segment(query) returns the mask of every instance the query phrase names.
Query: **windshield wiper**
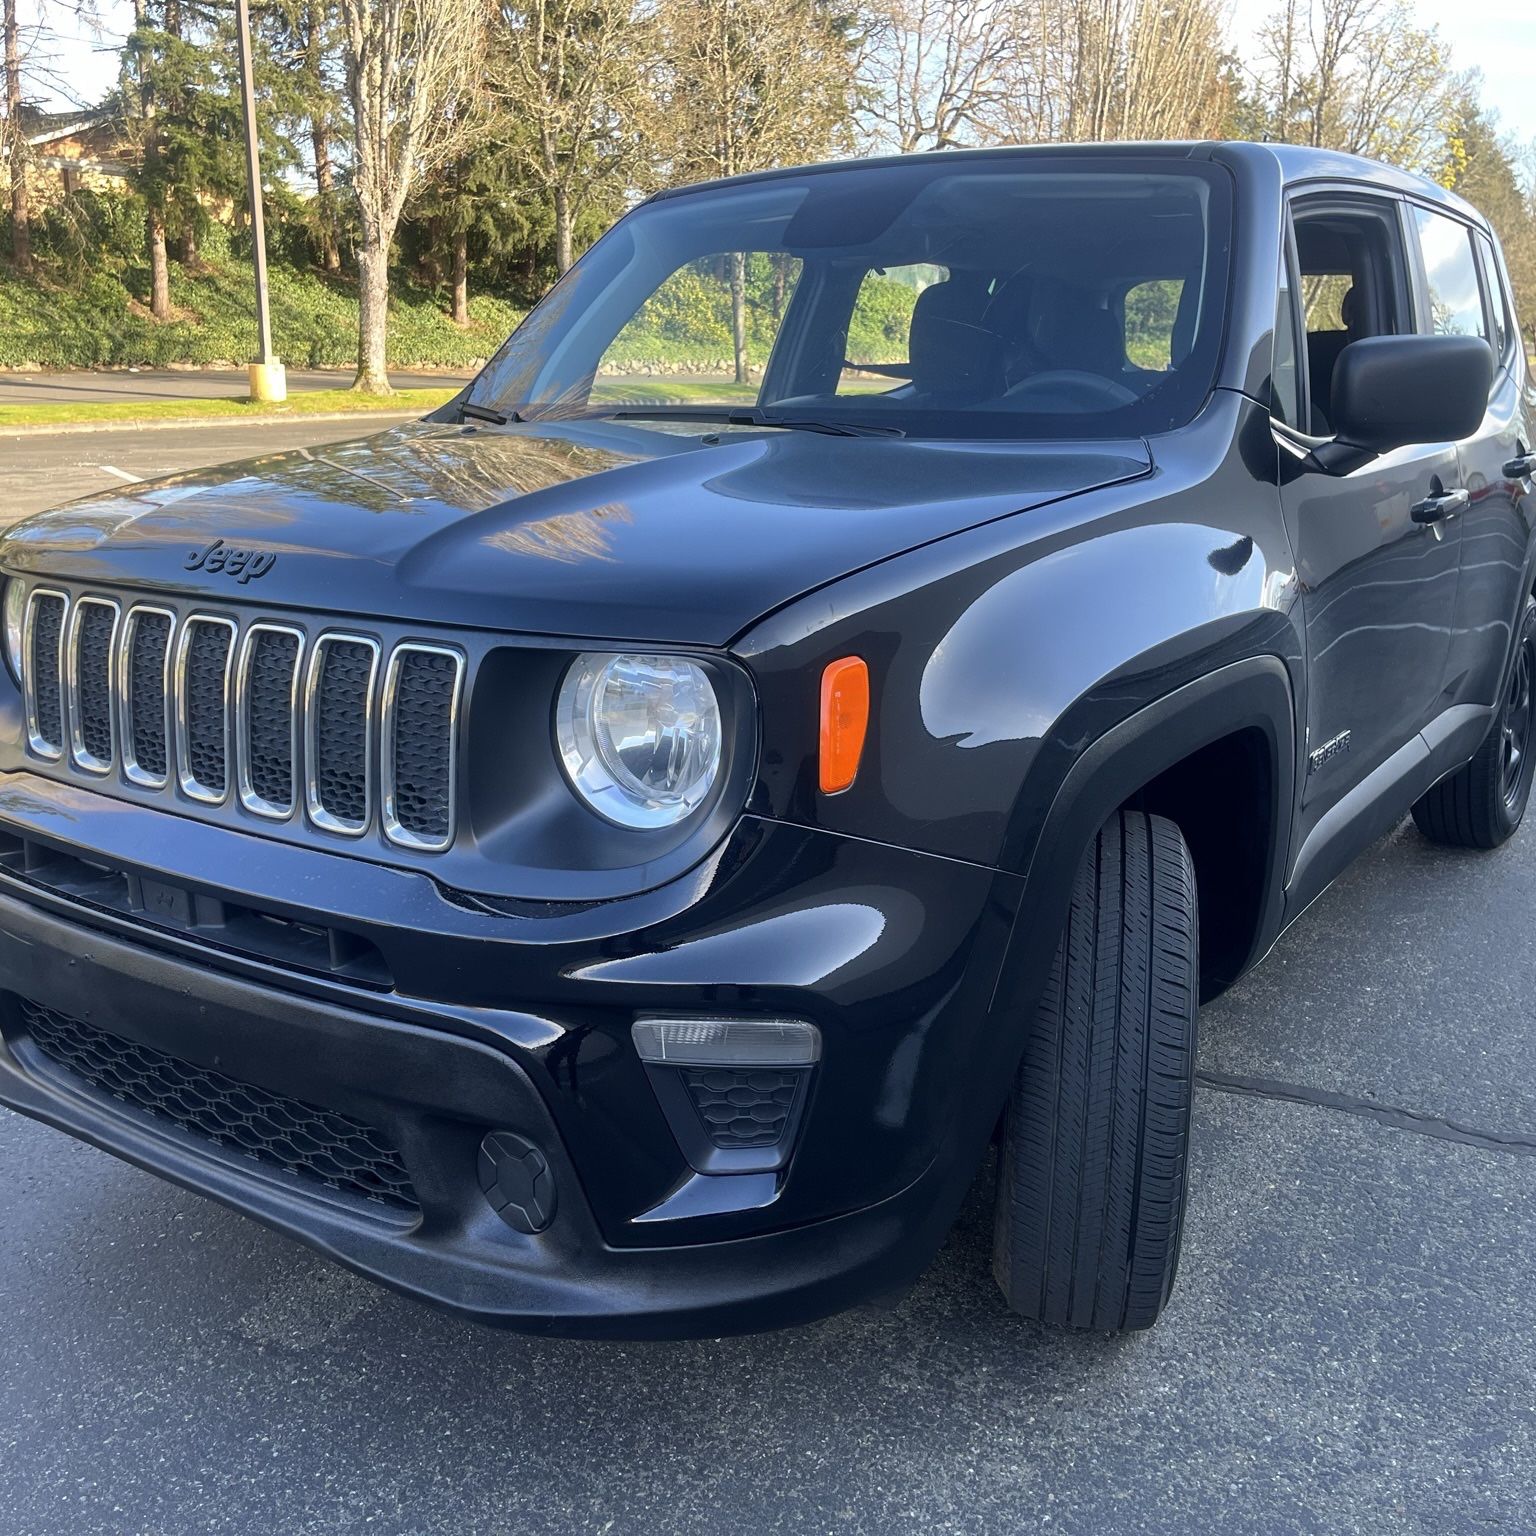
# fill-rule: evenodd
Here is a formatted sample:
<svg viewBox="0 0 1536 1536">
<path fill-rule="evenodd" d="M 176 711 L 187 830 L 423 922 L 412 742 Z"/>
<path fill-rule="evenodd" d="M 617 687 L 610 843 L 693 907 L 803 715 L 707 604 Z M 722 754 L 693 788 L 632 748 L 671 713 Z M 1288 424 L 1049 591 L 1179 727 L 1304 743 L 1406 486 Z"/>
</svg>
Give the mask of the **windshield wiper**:
<svg viewBox="0 0 1536 1536">
<path fill-rule="evenodd" d="M 880 424 L 831 421 L 808 418 L 779 417 L 759 410 L 675 408 L 671 409 L 617 410 L 601 413 L 610 420 L 673 420 L 723 423 L 729 425 L 815 432 L 830 435 L 856 437 L 905 437 L 902 428 Z"/>
<path fill-rule="evenodd" d="M 521 423 L 525 420 L 516 410 L 506 413 L 465 400 L 458 405 L 460 421 L 471 419 L 501 426 L 511 423 Z"/>
</svg>

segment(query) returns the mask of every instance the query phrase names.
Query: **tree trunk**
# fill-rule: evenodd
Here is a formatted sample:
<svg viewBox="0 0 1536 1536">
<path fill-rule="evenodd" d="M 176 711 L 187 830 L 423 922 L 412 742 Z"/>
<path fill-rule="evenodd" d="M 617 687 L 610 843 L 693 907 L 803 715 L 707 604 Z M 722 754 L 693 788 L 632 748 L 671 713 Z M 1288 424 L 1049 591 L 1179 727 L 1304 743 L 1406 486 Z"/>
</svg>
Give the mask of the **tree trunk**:
<svg viewBox="0 0 1536 1536">
<path fill-rule="evenodd" d="M 319 236 L 322 266 L 326 272 L 334 274 L 340 271 L 341 261 L 335 226 L 335 183 L 330 151 L 330 128 L 328 118 L 322 117 L 312 120 L 311 137 L 317 193 Z"/>
<path fill-rule="evenodd" d="M 358 369 L 353 388 L 364 393 L 387 394 L 391 392 L 387 374 L 388 267 L 388 245 L 366 237 L 358 252 L 359 272 L 359 332 Z"/>
<path fill-rule="evenodd" d="M 32 272 L 29 219 L 29 193 L 26 170 L 26 151 L 20 117 L 21 97 L 19 26 L 17 0 L 4 0 L 3 26 L 4 34 L 5 98 L 10 125 L 15 137 L 11 152 L 11 196 L 13 259 L 17 272 L 24 275 Z"/>
<path fill-rule="evenodd" d="M 452 292 L 452 318 L 455 324 L 466 327 L 469 323 L 467 259 L 467 233 L 461 230 L 455 233 L 453 241 Z"/>
<path fill-rule="evenodd" d="M 730 256 L 730 279 L 735 382 L 744 385 L 748 380 L 747 367 L 745 312 L 745 254 L 738 252 Z"/>
<path fill-rule="evenodd" d="M 427 218 L 425 247 L 420 264 L 420 276 L 425 287 L 436 288 L 442 283 L 443 271 L 440 255 L 443 242 L 440 217 L 434 215 Z"/>
<path fill-rule="evenodd" d="M 165 224 L 163 215 L 156 211 L 151 211 L 147 220 L 147 243 L 151 272 L 150 309 L 155 320 L 163 322 L 170 319 L 169 281 Z"/>
<path fill-rule="evenodd" d="M 568 187 L 558 182 L 554 189 L 554 206 L 556 230 L 556 251 L 557 269 L 562 274 L 569 270 L 574 261 L 573 216 Z"/>
<path fill-rule="evenodd" d="M 178 259 L 184 268 L 192 270 L 199 265 L 199 251 L 197 231 L 190 227 L 180 237 L 179 244 Z"/>
</svg>

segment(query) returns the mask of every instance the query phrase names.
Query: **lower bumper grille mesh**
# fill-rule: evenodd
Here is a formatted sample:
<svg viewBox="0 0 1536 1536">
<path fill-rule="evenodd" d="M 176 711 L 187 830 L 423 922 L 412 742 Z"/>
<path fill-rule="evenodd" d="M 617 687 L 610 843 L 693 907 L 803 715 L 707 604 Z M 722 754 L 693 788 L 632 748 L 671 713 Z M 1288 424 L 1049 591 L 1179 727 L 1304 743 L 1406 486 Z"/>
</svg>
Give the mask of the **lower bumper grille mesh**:
<svg viewBox="0 0 1536 1536">
<path fill-rule="evenodd" d="M 683 1079 L 706 1130 L 715 1145 L 724 1149 L 775 1146 L 782 1138 L 806 1073 L 802 1070 L 704 1068 L 683 1070 Z"/>
<path fill-rule="evenodd" d="M 26 999 L 17 999 L 21 1018 L 33 1043 L 44 1055 L 105 1093 L 230 1149 L 337 1190 L 361 1196 L 401 1211 L 417 1211 L 417 1197 L 399 1154 L 376 1129 L 350 1117 L 244 1083 L 123 1038 Z"/>
</svg>

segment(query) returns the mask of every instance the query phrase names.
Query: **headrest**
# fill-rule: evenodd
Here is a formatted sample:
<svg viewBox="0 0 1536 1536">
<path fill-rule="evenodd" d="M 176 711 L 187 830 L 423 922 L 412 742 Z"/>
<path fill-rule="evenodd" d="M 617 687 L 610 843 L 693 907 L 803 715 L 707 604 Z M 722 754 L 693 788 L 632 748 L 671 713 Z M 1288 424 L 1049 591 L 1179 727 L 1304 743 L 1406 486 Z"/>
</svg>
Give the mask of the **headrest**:
<svg viewBox="0 0 1536 1536">
<path fill-rule="evenodd" d="M 1170 368 L 1177 368 L 1186 361 L 1193 347 L 1199 308 L 1199 298 L 1200 286 L 1198 282 L 1185 279 L 1182 283 L 1170 340 Z"/>
<path fill-rule="evenodd" d="M 1111 378 L 1123 371 L 1124 346 L 1117 320 L 1093 295 L 1057 278 L 1040 277 L 1034 285 L 1031 339 L 1046 368 L 1088 372 Z"/>
<path fill-rule="evenodd" d="M 953 277 L 927 287 L 917 298 L 910 322 L 909 357 L 915 389 L 921 394 L 957 395 L 977 400 L 988 399 L 1002 393 L 1002 339 L 980 321 L 987 302 L 986 285 L 979 280 Z"/>
<path fill-rule="evenodd" d="M 1358 288 L 1352 284 L 1342 297 L 1340 303 L 1340 315 L 1345 330 L 1353 337 L 1362 318 L 1360 312 L 1362 307 Z"/>
</svg>

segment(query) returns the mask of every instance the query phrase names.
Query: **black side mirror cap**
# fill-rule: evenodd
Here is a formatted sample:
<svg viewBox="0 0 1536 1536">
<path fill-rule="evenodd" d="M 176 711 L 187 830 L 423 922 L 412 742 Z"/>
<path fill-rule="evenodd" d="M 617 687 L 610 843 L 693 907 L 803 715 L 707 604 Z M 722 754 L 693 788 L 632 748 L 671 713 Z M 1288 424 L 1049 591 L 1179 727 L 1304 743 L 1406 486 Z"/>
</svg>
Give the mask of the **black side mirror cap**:
<svg viewBox="0 0 1536 1536">
<path fill-rule="evenodd" d="M 1336 361 L 1331 388 L 1331 412 L 1335 433 L 1334 452 L 1315 454 L 1322 466 L 1339 472 L 1347 459 L 1352 467 L 1370 457 L 1412 444 L 1454 442 L 1473 435 L 1484 420 L 1493 375 L 1494 359 L 1490 346 L 1478 336 L 1385 336 L 1362 339 L 1345 346 Z"/>
</svg>

